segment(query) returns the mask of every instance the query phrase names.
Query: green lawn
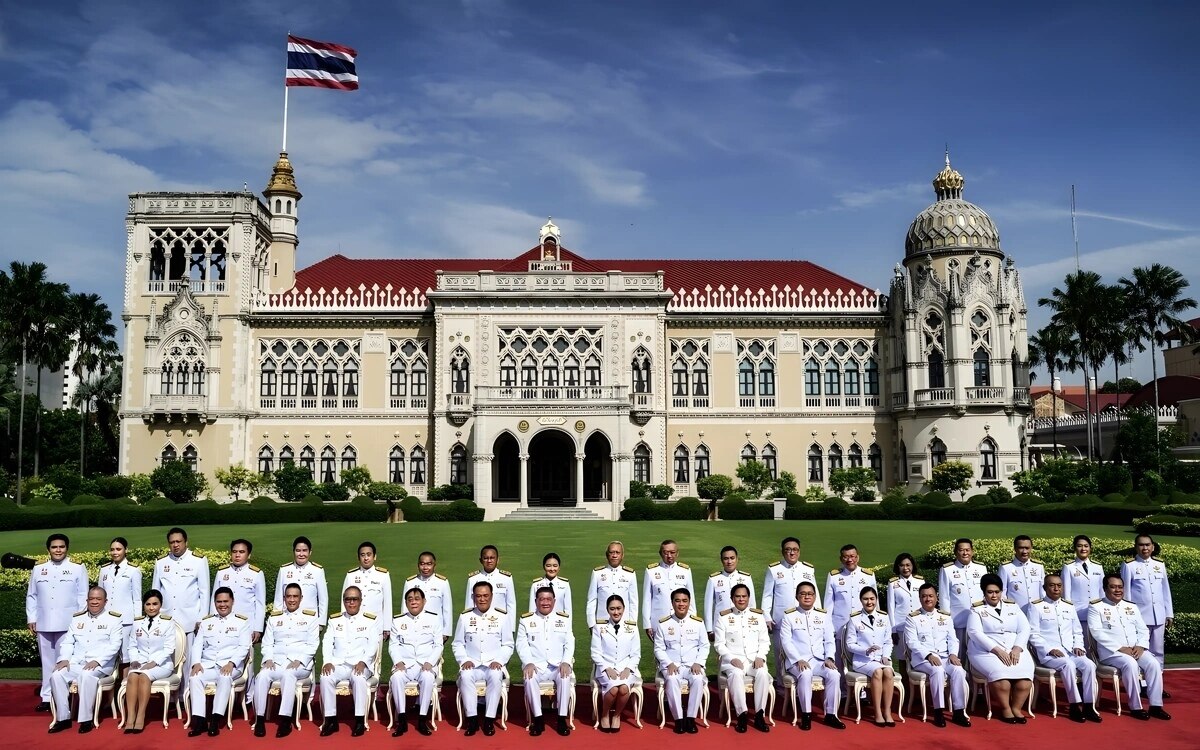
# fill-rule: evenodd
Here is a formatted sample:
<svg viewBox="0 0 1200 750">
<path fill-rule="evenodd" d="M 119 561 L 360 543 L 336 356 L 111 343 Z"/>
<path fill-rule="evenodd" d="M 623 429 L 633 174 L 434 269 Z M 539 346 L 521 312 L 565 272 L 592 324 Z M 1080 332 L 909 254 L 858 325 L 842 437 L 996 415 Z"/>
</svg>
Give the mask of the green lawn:
<svg viewBox="0 0 1200 750">
<path fill-rule="evenodd" d="M 379 547 L 379 563 L 392 573 L 394 604 L 399 609 L 404 579 L 415 572 L 416 557 L 424 549 L 432 550 L 439 558 L 439 572 L 450 577 L 455 607 L 462 609 L 466 574 L 478 567 L 478 547 L 491 542 L 500 548 L 500 567 L 514 573 L 521 609 L 526 605 L 529 583 L 541 573 L 541 557 L 551 550 L 563 557 L 562 575 L 571 580 L 575 603 L 576 671 L 582 681 L 590 674 L 589 637 L 583 611 L 591 567 L 602 564 L 606 542 L 619 538 L 626 545 L 626 563 L 640 572 L 656 560 L 658 543 L 669 536 L 680 544 L 680 560 L 691 565 L 700 597 L 709 572 L 719 569 L 719 547 L 730 543 L 740 550 L 742 567 L 760 583 L 766 565 L 778 559 L 780 538 L 793 534 L 803 541 L 802 557 L 816 566 L 822 586 L 825 572 L 838 565 L 838 549 L 847 542 L 858 545 L 864 567 L 884 566 L 888 571 L 896 554 L 906 550 L 918 557 L 933 543 L 960 536 L 1008 538 L 1023 532 L 1036 536 L 1071 536 L 1082 532 L 1094 536 L 1133 537 L 1126 527 L 1091 525 L 896 521 L 813 521 L 797 522 L 745 521 L 741 522 L 535 523 L 412 523 L 397 525 L 361 523 L 332 523 L 317 527 L 299 524 L 240 526 L 196 526 L 189 530 L 193 547 L 226 548 L 230 540 L 243 535 L 255 542 L 254 561 L 268 569 L 290 560 L 291 539 L 303 533 L 314 541 L 313 559 L 325 566 L 332 589 L 339 586 L 345 571 L 355 566 L 357 544 L 369 539 Z M 166 527 L 144 527 L 125 530 L 86 528 L 67 530 L 74 550 L 102 550 L 118 532 L 133 546 L 164 546 Z M 47 531 L 0 532 L 0 552 L 42 553 Z M 643 643 L 643 678 L 652 675 L 649 643 Z M 1158 540 L 1200 547 L 1199 538 L 1163 537 Z M 454 674 L 447 648 L 447 679 Z"/>
</svg>

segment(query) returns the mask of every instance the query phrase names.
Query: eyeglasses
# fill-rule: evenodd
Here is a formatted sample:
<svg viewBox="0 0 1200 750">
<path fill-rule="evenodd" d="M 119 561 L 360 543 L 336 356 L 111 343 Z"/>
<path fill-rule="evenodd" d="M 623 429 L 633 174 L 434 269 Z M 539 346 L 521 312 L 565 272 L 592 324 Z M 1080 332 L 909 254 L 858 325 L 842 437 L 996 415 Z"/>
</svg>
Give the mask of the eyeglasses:
<svg viewBox="0 0 1200 750">
<path fill-rule="evenodd" d="M 352 602 L 361 601 L 361 597 L 345 597 L 344 596 L 343 601 L 348 602 Z"/>
</svg>

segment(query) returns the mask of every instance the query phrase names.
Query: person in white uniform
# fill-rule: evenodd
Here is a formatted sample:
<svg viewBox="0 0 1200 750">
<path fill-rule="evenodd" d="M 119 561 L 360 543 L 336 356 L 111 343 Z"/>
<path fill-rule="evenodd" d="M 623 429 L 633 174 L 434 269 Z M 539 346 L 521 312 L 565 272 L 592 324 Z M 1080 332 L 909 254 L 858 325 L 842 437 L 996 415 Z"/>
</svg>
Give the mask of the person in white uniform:
<svg viewBox="0 0 1200 750">
<path fill-rule="evenodd" d="M 34 566 L 30 573 L 26 597 L 26 619 L 29 632 L 36 637 L 41 664 L 42 681 L 39 694 L 41 699 L 36 711 L 49 712 L 51 694 L 50 678 L 55 669 L 59 647 L 75 613 L 87 608 L 88 576 L 85 566 L 68 560 L 69 538 L 62 533 L 53 533 L 47 539 L 46 545 L 50 560 Z"/>
<path fill-rule="evenodd" d="M 545 730 L 542 712 L 540 683 L 549 681 L 554 683 L 558 710 L 556 732 L 562 736 L 569 736 L 570 730 L 567 719 L 574 679 L 573 667 L 575 643 L 569 612 L 556 609 L 555 590 L 550 586 L 544 586 L 536 592 L 536 611 L 523 614 L 519 620 L 516 638 L 516 649 L 522 665 L 526 701 L 531 713 L 530 736 L 539 736 Z"/>
<path fill-rule="evenodd" d="M 284 592 L 284 606 L 282 610 L 273 609 L 267 620 L 261 648 L 261 668 L 254 680 L 254 705 L 257 712 L 254 733 L 258 738 L 266 735 L 265 717 L 269 691 L 273 682 L 278 681 L 280 685 L 280 701 L 276 734 L 277 739 L 291 734 L 297 681 L 309 678 L 312 674 L 315 656 L 320 642 L 318 613 L 315 609 L 302 609 L 303 591 L 299 583 L 286 584 Z"/>
<path fill-rule="evenodd" d="M 923 577 L 917 574 L 918 567 L 911 553 L 903 552 L 896 557 L 892 568 L 895 575 L 889 580 L 887 588 L 887 611 L 890 616 L 894 657 L 898 662 L 902 678 L 907 676 L 908 651 L 904 636 L 905 624 L 909 614 L 920 609 L 919 589 L 925 582 Z"/>
<path fill-rule="evenodd" d="M 1033 548 L 1031 537 L 1019 534 L 1014 540 L 1014 556 L 1012 560 L 1001 565 L 998 572 L 1003 586 L 1003 596 L 1023 609 L 1032 599 L 1037 598 L 1042 587 L 1046 572 L 1044 564 L 1031 556 Z"/>
<path fill-rule="evenodd" d="M 187 736 L 194 737 L 206 732 L 214 737 L 219 735 L 221 726 L 225 721 L 233 682 L 241 676 L 252 648 L 250 623 L 246 616 L 234 613 L 234 596 L 232 590 L 221 586 L 215 595 L 216 613 L 203 618 L 192 646 L 191 667 L 188 678 L 192 724 Z M 206 683 L 214 683 L 215 689 L 211 712 L 205 720 Z"/>
<path fill-rule="evenodd" d="M 1155 545 L 1153 538 L 1147 534 L 1139 534 L 1135 539 L 1135 556 L 1127 559 L 1121 564 L 1120 571 L 1127 600 L 1139 606 L 1149 633 L 1149 649 L 1162 667 L 1165 663 L 1165 630 L 1172 626 L 1174 617 L 1172 595 L 1165 561 L 1154 555 Z"/>
<path fill-rule="evenodd" d="M 715 622 L 717 613 L 732 607 L 731 593 L 734 587 L 740 584 L 747 587 L 749 598 L 749 607 L 753 608 L 757 607 L 754 584 L 751 575 L 738 569 L 739 557 L 737 549 L 730 544 L 720 549 L 720 560 L 722 569 L 711 574 L 708 579 L 703 602 L 703 617 L 710 641 L 713 641 L 715 634 Z"/>
<path fill-rule="evenodd" d="M 887 613 L 878 610 L 879 594 L 874 588 L 866 587 L 861 590 L 859 597 L 861 609 L 852 613 L 846 626 L 845 645 L 850 657 L 848 666 L 851 670 L 868 677 L 871 702 L 875 710 L 875 724 L 881 726 L 896 726 L 891 710 L 895 684 L 892 662 L 893 648 L 890 623 Z"/>
<path fill-rule="evenodd" d="M 825 607 L 832 617 L 837 648 L 834 657 L 839 669 L 844 667 L 842 657 L 843 645 L 843 634 L 852 612 L 858 609 L 860 592 L 866 588 L 878 589 L 878 583 L 874 574 L 859 567 L 859 553 L 854 544 L 845 544 L 840 551 L 841 567 L 830 571 L 827 575 L 824 598 Z"/>
<path fill-rule="evenodd" d="M 451 590 L 447 577 L 437 572 L 437 557 L 432 551 L 424 551 L 419 554 L 417 562 L 417 573 L 407 578 L 405 584 L 406 591 L 416 588 L 422 591 L 424 598 L 422 611 L 436 616 L 441 624 L 442 640 L 443 644 L 451 639 L 454 629 L 454 613 Z"/>
<path fill-rule="evenodd" d="M 612 594 L 606 599 L 608 617 L 597 621 L 592 629 L 591 656 L 594 667 L 594 678 L 601 692 L 602 700 L 598 727 L 602 733 L 615 733 L 619 731 L 621 714 L 630 696 L 630 687 L 643 683 L 638 668 L 641 656 L 641 634 L 635 619 L 625 617 L 625 605 L 620 595 Z"/>
<path fill-rule="evenodd" d="M 1073 540 L 1073 547 L 1076 556 L 1074 560 L 1064 564 L 1061 573 L 1063 584 L 1063 599 L 1073 602 L 1082 628 L 1085 642 L 1088 634 L 1087 625 L 1088 609 L 1091 601 L 1104 596 L 1103 583 L 1104 573 L 1103 566 L 1091 559 L 1092 543 L 1088 535 L 1076 535 Z"/>
<path fill-rule="evenodd" d="M 498 548 L 493 545 L 486 545 L 480 549 L 480 568 L 468 574 L 464 603 L 470 604 L 473 600 L 475 584 L 483 581 L 489 583 L 492 591 L 491 603 L 492 609 L 505 612 L 508 619 L 508 629 L 511 633 L 515 628 L 515 619 L 518 605 L 514 586 L 515 582 L 510 572 L 498 568 L 499 558 Z"/>
<path fill-rule="evenodd" d="M 230 543 L 230 564 L 217 570 L 212 588 L 229 587 L 234 593 L 234 613 L 244 615 L 250 623 L 252 643 L 258 644 L 263 632 L 267 609 L 265 576 L 259 567 L 250 563 L 253 546 L 249 540 L 240 537 Z M 254 663 L 250 659 L 245 667 L 248 686 L 253 686 L 255 678 Z M 246 699 L 251 703 L 256 693 L 247 689 Z M 211 606 L 210 614 L 216 613 L 215 602 Z"/>
<path fill-rule="evenodd" d="M 1032 688 L 1034 665 L 1028 650 L 1030 629 L 1028 621 L 1018 604 L 1003 598 L 1004 585 L 999 575 L 988 573 L 980 579 L 984 600 L 973 607 L 968 620 L 968 655 L 971 671 L 986 680 L 1001 713 L 1000 721 L 1010 724 L 1026 724 L 1023 708 Z"/>
<path fill-rule="evenodd" d="M 553 551 L 543 556 L 543 575 L 533 580 L 529 590 L 529 611 L 537 611 L 536 594 L 540 588 L 548 586 L 554 590 L 557 611 L 573 614 L 572 594 L 569 579 L 560 576 L 561 562 L 559 555 Z"/>
<path fill-rule="evenodd" d="M 719 657 L 720 668 L 726 677 L 730 698 L 737 716 L 735 729 L 739 733 L 746 733 L 749 720 L 745 681 L 748 675 L 752 681 L 755 709 L 753 726 L 760 732 L 769 732 L 765 714 L 772 680 L 766 665 L 770 644 L 764 611 L 752 607 L 752 596 L 749 584 L 738 583 L 733 586 L 730 596 L 732 606 L 717 613 L 713 622 L 713 645 Z"/>
<path fill-rule="evenodd" d="M 389 635 L 388 625 L 392 617 L 392 589 L 389 569 L 376 565 L 377 548 L 371 541 L 363 541 L 358 548 L 359 566 L 348 571 L 345 577 L 342 589 L 343 596 L 351 586 L 358 588 L 361 596 L 361 612 L 372 615 L 372 620 L 385 640 Z"/>
<path fill-rule="evenodd" d="M 947 725 L 944 717 L 945 689 L 949 681 L 954 724 L 968 728 L 971 723 L 965 712 L 968 684 L 966 672 L 958 655 L 960 649 L 952 616 L 949 611 L 938 609 L 938 590 L 929 582 L 921 585 L 919 591 L 921 608 L 909 614 L 905 624 L 904 636 L 910 657 L 909 669 L 926 674 L 933 708 L 933 725 L 942 729 Z"/>
<path fill-rule="evenodd" d="M 781 679 L 785 670 L 784 655 L 778 639 L 778 625 L 786 611 L 797 606 L 796 592 L 799 582 L 806 581 L 817 587 L 815 568 L 812 564 L 800 560 L 801 542 L 795 537 L 785 537 L 781 543 L 781 559 L 767 567 L 761 591 L 761 607 L 767 617 L 767 624 L 772 640 L 777 680 Z M 814 606 L 820 607 L 819 596 Z"/>
<path fill-rule="evenodd" d="M 201 618 L 208 614 L 210 603 L 210 576 L 207 558 L 195 556 L 188 548 L 188 537 L 186 531 L 177 526 L 167 532 L 168 554 L 156 560 L 151 587 L 163 593 L 163 613 L 171 616 L 177 625 L 183 629 L 187 637 L 187 648 L 185 652 L 184 673 L 185 677 L 191 673 L 193 647 Z"/>
<path fill-rule="evenodd" d="M 695 615 L 695 590 L 689 565 L 678 562 L 678 544 L 673 540 L 668 539 L 661 542 L 659 550 L 660 562 L 648 565 L 644 575 L 641 603 L 642 625 L 649 638 L 653 639 L 657 629 L 656 625 L 662 618 L 670 616 L 673 610 L 672 592 L 680 588 L 684 589 L 688 592 L 690 613 Z"/>
<path fill-rule="evenodd" d="M 155 681 L 168 678 L 175 670 L 177 627 L 170 615 L 161 615 L 162 593 L 150 588 L 142 597 L 142 615 L 135 618 L 130 630 L 125 648 L 129 661 L 129 670 L 126 675 L 125 710 L 125 734 L 140 734 L 144 729 L 145 713 L 149 701 L 151 684 Z"/>
<path fill-rule="evenodd" d="M 606 548 L 606 565 L 598 566 L 593 569 L 588 588 L 586 609 L 588 618 L 593 621 L 606 620 L 609 615 L 607 603 L 613 595 L 620 596 L 624 605 L 623 609 L 625 618 L 636 622 L 638 618 L 638 587 L 636 573 L 633 568 L 623 565 L 624 548 L 620 541 L 612 541 Z"/>
<path fill-rule="evenodd" d="M 493 586 L 487 581 L 482 580 L 473 585 L 472 596 L 473 606 L 459 615 L 451 650 L 460 669 L 457 684 L 466 719 L 465 736 L 472 736 L 480 730 L 476 682 L 485 682 L 485 711 L 482 723 L 484 736 L 493 736 L 505 673 L 504 669 L 514 650 L 514 636 L 509 624 L 509 613 L 492 606 Z"/>
<path fill-rule="evenodd" d="M 127 560 L 128 544 L 124 537 L 116 537 L 110 543 L 109 551 L 110 561 L 101 566 L 97 584 L 107 592 L 109 610 L 121 612 L 125 631 L 123 642 L 121 660 L 127 663 L 128 657 L 126 646 L 133 621 L 140 609 L 143 576 L 140 568 Z"/>
<path fill-rule="evenodd" d="M 1149 632 L 1138 606 L 1123 598 L 1124 584 L 1120 575 L 1110 574 L 1104 578 L 1105 596 L 1091 603 L 1088 616 L 1089 632 L 1095 643 L 1098 662 L 1117 668 L 1126 690 L 1132 718 L 1147 721 L 1150 717 L 1166 720 L 1172 718 L 1163 708 L 1163 678 L 1161 665 L 1149 650 Z M 1140 692 L 1139 671 L 1145 680 L 1146 695 L 1150 706 L 1148 711 L 1144 708 Z"/>
<path fill-rule="evenodd" d="M 312 543 L 306 536 L 299 536 L 292 543 L 293 561 L 282 566 L 278 572 L 273 599 L 273 609 L 281 612 L 284 608 L 284 595 L 287 585 L 294 583 L 300 586 L 302 594 L 300 609 L 309 609 L 317 612 L 319 627 L 325 628 L 328 617 L 328 589 L 326 576 L 322 566 L 311 560 Z"/>
<path fill-rule="evenodd" d="M 937 588 L 942 606 L 950 612 L 953 618 L 956 638 L 959 649 L 958 656 L 960 660 L 965 658 L 966 647 L 966 628 L 972 606 L 983 598 L 980 583 L 982 576 L 987 573 L 986 567 L 974 561 L 973 540 L 965 538 L 956 539 L 954 548 L 955 560 L 944 564 L 939 572 Z"/>
<path fill-rule="evenodd" d="M 1069 701 L 1069 719 L 1081 723 L 1089 720 L 1098 723 L 1102 720 L 1093 707 L 1097 694 L 1096 665 L 1087 657 L 1082 627 L 1079 622 L 1074 604 L 1063 598 L 1063 578 L 1056 573 L 1047 574 L 1043 586 L 1044 596 L 1031 602 L 1026 608 L 1030 629 L 1029 644 L 1039 664 L 1058 673 Z"/>
<path fill-rule="evenodd" d="M 690 589 L 680 587 L 669 594 L 673 612 L 661 618 L 654 629 L 653 644 L 654 658 L 664 682 L 664 694 L 674 719 L 674 732 L 694 734 L 698 731 L 695 720 L 703 703 L 704 692 L 708 690 L 705 664 L 709 651 L 709 643 L 702 619 L 694 614 Z M 682 711 L 682 688 L 685 681 L 689 690 L 687 712 Z"/>
<path fill-rule="evenodd" d="M 330 617 L 322 642 L 322 666 L 320 682 L 321 697 L 324 719 L 319 735 L 328 736 L 340 730 L 336 715 L 336 685 L 343 680 L 349 683 L 354 705 L 355 724 L 351 736 L 362 736 L 366 731 L 366 712 L 373 698 L 368 681 L 372 677 L 375 660 L 382 638 L 376 615 L 363 609 L 363 593 L 357 586 L 351 585 L 342 593 L 343 611 Z"/>
<path fill-rule="evenodd" d="M 62 638 L 55 670 L 50 677 L 56 720 L 48 732 L 55 733 L 71 728 L 70 699 L 70 684 L 76 682 L 78 689 L 77 715 L 80 734 L 88 733 L 94 728 L 93 715 L 101 680 L 113 674 L 117 666 L 124 633 L 122 612 L 106 611 L 107 595 L 104 589 L 94 586 L 86 594 L 86 609 L 72 616 L 69 630 Z"/>
<path fill-rule="evenodd" d="M 393 669 L 389 684 L 389 694 L 396 710 L 397 722 L 392 737 L 401 736 L 407 732 L 408 721 L 405 689 L 408 683 L 415 682 L 418 687 L 417 709 L 418 713 L 417 732 L 425 737 L 432 734 L 430 719 L 433 699 L 436 691 L 437 665 L 441 658 L 443 647 L 441 616 L 426 609 L 426 595 L 420 587 L 413 586 L 407 590 L 404 596 L 406 612 L 393 618 L 389 643 L 389 654 L 393 662 Z"/>
<path fill-rule="evenodd" d="M 812 717 L 812 682 L 814 677 L 821 677 L 823 684 L 825 717 L 822 723 L 836 729 L 845 729 L 845 724 L 836 716 L 841 694 L 841 676 L 833 656 L 836 649 L 832 618 L 826 611 L 816 606 L 816 586 L 806 581 L 799 584 L 796 591 L 797 607 L 787 610 L 780 623 L 780 643 L 785 655 L 787 670 L 795 681 L 801 711 L 800 730 L 807 731 L 811 729 Z"/>
</svg>

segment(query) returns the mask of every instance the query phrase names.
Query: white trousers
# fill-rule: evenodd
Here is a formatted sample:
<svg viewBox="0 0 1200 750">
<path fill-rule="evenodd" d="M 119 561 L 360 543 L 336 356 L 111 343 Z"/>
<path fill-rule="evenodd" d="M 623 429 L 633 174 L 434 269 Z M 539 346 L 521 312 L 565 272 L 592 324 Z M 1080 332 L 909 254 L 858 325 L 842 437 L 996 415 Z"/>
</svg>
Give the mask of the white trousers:
<svg viewBox="0 0 1200 750">
<path fill-rule="evenodd" d="M 325 717 L 335 717 L 337 712 L 336 701 L 336 685 L 342 681 L 348 681 L 353 699 L 354 705 L 354 716 L 364 718 L 371 699 L 369 681 L 373 673 L 369 668 L 364 669 L 361 674 L 354 674 L 352 665 L 335 665 L 332 674 L 326 675 L 322 674 L 320 678 L 321 701 Z"/>
<path fill-rule="evenodd" d="M 225 715 L 232 690 L 232 682 L 240 677 L 242 669 L 235 669 L 228 675 L 222 675 L 219 667 L 207 667 L 200 674 L 188 677 L 190 694 L 191 712 L 194 717 L 206 717 L 209 713 L 214 714 Z M 211 712 L 205 712 L 206 695 L 204 686 L 208 683 L 215 683 L 215 689 Z"/>
<path fill-rule="evenodd" d="M 111 673 L 101 668 L 86 670 L 83 663 L 70 663 L 66 668 L 52 672 L 50 680 L 52 696 L 55 705 L 56 717 L 59 722 L 71 719 L 69 704 L 70 700 L 69 686 L 73 682 L 78 683 L 78 702 L 77 721 L 92 721 L 95 703 L 99 689 L 99 682 Z"/>
<path fill-rule="evenodd" d="M 1055 670 L 1064 684 L 1064 688 L 1069 701 L 1073 703 L 1087 702 L 1092 704 L 1095 700 L 1097 689 L 1095 664 L 1085 656 L 1068 653 L 1061 657 L 1047 656 L 1040 661 L 1041 666 Z M 1082 693 L 1078 684 L 1082 682 Z"/>
<path fill-rule="evenodd" d="M 771 681 L 771 677 L 765 665 L 761 668 L 755 669 L 750 660 L 742 658 L 743 664 L 748 666 L 744 669 L 727 664 L 721 668 L 726 677 L 728 690 L 735 714 L 740 714 L 747 711 L 746 677 L 749 676 L 753 685 L 755 711 L 765 710 Z"/>
<path fill-rule="evenodd" d="M 423 715 L 430 714 L 432 697 L 436 686 L 436 672 L 432 670 L 424 670 L 421 664 L 411 664 L 405 670 L 393 672 L 389 684 L 389 689 L 397 714 L 402 715 L 406 713 L 406 702 L 407 698 L 405 691 L 407 684 L 414 682 L 418 684 L 418 713 Z"/>
<path fill-rule="evenodd" d="M 50 681 L 57 659 L 58 648 L 66 631 L 57 631 L 45 632 L 38 630 L 36 636 L 42 671 L 42 681 L 40 691 L 41 702 L 49 702 L 52 698 L 51 686 Z"/>
<path fill-rule="evenodd" d="M 280 682 L 280 701 L 278 714 L 282 717 L 289 717 L 293 715 L 296 693 L 296 685 L 298 681 L 307 678 L 311 675 L 311 669 L 298 668 L 292 669 L 277 665 L 272 669 L 264 669 L 254 676 L 253 702 L 258 716 L 265 716 L 269 692 L 271 685 L 275 680 Z"/>
<path fill-rule="evenodd" d="M 1161 624 L 1157 625 L 1147 625 L 1149 632 L 1149 650 L 1156 658 L 1159 663 L 1160 667 L 1165 665 L 1165 627 Z"/>
<path fill-rule="evenodd" d="M 485 683 L 485 717 L 496 718 L 503 684 L 504 673 L 502 669 L 492 669 L 484 665 L 478 665 L 470 669 L 462 669 L 457 679 L 457 684 L 466 717 L 475 717 L 477 713 L 478 696 L 476 692 L 476 683 L 481 681 Z"/>
<path fill-rule="evenodd" d="M 841 696 L 841 674 L 835 669 L 831 669 L 822 662 L 815 659 L 808 661 L 810 667 L 804 670 L 798 669 L 794 662 L 788 665 L 788 671 L 796 681 L 797 696 L 800 703 L 800 710 L 804 713 L 812 713 L 812 677 L 821 677 L 824 684 L 824 708 L 826 715 L 836 715 Z"/>
<path fill-rule="evenodd" d="M 1136 660 L 1128 654 L 1118 653 L 1101 660 L 1103 664 L 1114 667 L 1119 670 L 1120 680 L 1124 683 L 1131 710 L 1139 710 L 1143 708 L 1138 675 L 1139 668 L 1146 683 L 1146 692 L 1150 705 L 1159 707 L 1163 705 L 1162 692 L 1163 688 L 1162 669 L 1156 657 L 1148 649 Z"/>
<path fill-rule="evenodd" d="M 660 672 L 664 682 L 664 694 L 673 716 L 677 720 L 684 717 L 682 706 L 682 687 L 685 681 L 689 688 L 687 717 L 697 717 L 702 706 L 703 692 L 707 690 L 707 677 L 704 673 L 694 674 L 689 667 L 681 667 L 676 675 L 670 675 L 664 672 Z"/>
<path fill-rule="evenodd" d="M 524 684 L 525 697 L 533 717 L 538 717 L 542 715 L 542 706 L 540 686 L 541 682 L 553 682 L 555 686 L 558 714 L 563 717 L 567 716 L 568 712 L 571 687 L 571 678 L 570 673 L 565 677 L 561 675 L 557 666 L 545 668 L 539 668 L 533 677 L 525 679 Z"/>
<path fill-rule="evenodd" d="M 941 665 L 935 666 L 927 661 L 909 661 L 909 669 L 917 671 L 926 675 L 933 708 L 938 709 L 945 709 L 944 693 L 947 680 L 949 681 L 952 707 L 955 711 L 965 709 L 968 687 L 967 673 L 963 667 L 951 664 L 947 657 L 943 656 Z"/>
</svg>

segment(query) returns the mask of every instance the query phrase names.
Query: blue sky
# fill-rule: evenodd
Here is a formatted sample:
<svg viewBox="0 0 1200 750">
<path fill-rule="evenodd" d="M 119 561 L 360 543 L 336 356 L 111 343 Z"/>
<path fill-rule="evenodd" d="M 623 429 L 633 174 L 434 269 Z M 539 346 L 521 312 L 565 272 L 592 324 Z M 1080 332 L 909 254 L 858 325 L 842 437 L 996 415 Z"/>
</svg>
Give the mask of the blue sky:
<svg viewBox="0 0 1200 750">
<path fill-rule="evenodd" d="M 0 261 L 43 259 L 56 279 L 102 294 L 116 313 L 122 308 L 125 194 L 153 190 L 262 190 L 280 145 L 286 32 L 358 48 L 359 92 L 292 89 L 288 147 L 302 193 L 300 263 L 305 266 L 337 251 L 353 257 L 513 256 L 533 245 L 547 214 L 556 217 L 567 247 L 593 257 L 782 257 L 808 259 L 873 287 L 885 288 L 911 218 L 934 199 L 929 181 L 941 166 L 944 144 L 967 181 L 965 195 L 997 220 L 1004 248 L 1022 268 L 1033 328 L 1046 322 L 1034 303 L 1075 266 L 1068 204 L 1071 183 L 1078 187 L 1080 263 L 1114 281 L 1135 266 L 1163 261 L 1200 280 L 1200 218 L 1197 214 L 1200 7 L 1192 3 L 947 3 L 655 2 L 533 2 L 482 0 L 165 3 L 161 2 L 0 2 L 0 222 Z M 1136 374 L 1150 377 L 1145 356 Z"/>
</svg>

